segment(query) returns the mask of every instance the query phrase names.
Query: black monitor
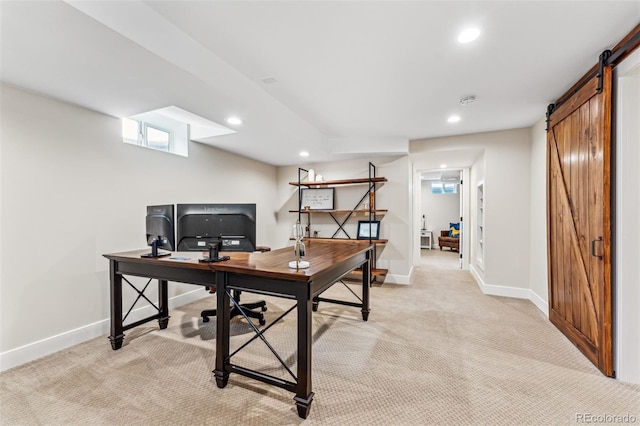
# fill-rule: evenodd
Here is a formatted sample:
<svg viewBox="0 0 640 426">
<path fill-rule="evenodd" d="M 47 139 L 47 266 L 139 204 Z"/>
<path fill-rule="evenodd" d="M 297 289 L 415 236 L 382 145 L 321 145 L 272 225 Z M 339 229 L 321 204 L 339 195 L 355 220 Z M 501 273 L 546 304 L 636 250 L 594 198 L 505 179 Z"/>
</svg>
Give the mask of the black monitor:
<svg viewBox="0 0 640 426">
<path fill-rule="evenodd" d="M 150 253 L 143 254 L 142 257 L 157 257 L 169 255 L 171 253 L 159 253 L 157 249 L 162 249 L 170 251 L 175 251 L 174 222 L 174 204 L 168 205 L 147 206 L 146 223 L 146 231 L 147 243 L 152 249 Z"/>
<path fill-rule="evenodd" d="M 213 244 L 222 251 L 250 252 L 255 251 L 256 242 L 256 204 L 178 204 L 176 213 L 177 235 L 177 251 L 207 251 Z"/>
</svg>

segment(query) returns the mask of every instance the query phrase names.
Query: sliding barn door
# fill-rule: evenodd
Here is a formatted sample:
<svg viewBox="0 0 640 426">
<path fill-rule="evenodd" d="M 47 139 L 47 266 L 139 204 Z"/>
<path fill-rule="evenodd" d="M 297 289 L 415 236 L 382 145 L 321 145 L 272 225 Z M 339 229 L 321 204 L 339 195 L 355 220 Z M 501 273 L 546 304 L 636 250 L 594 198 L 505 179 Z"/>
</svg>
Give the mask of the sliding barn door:
<svg viewBox="0 0 640 426">
<path fill-rule="evenodd" d="M 612 355 L 611 241 L 610 208 L 611 86 L 612 71 L 609 65 L 603 69 L 601 81 L 597 75 L 556 109 L 550 112 L 547 139 L 547 146 L 549 278 L 549 318 L 606 376 L 613 376 Z"/>
</svg>

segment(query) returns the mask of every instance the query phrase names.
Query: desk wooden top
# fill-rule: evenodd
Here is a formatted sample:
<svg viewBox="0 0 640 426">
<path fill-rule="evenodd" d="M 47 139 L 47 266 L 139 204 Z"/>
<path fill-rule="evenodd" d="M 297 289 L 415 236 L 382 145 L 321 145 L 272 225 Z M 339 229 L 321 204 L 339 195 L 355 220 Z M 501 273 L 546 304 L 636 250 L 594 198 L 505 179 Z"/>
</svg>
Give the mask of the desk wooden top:
<svg viewBox="0 0 640 426">
<path fill-rule="evenodd" d="M 304 259 L 310 263 L 310 268 L 296 270 L 288 267 L 289 262 L 295 260 L 293 246 L 267 252 L 222 252 L 221 255 L 230 256 L 230 260 L 211 263 L 202 263 L 197 260 L 202 257 L 202 252 L 174 252 L 169 256 L 157 258 L 140 258 L 141 254 L 150 252 L 150 248 L 145 249 L 104 255 L 108 259 L 117 261 L 150 264 L 156 264 L 170 267 L 221 271 L 296 281 L 311 281 L 317 276 L 334 266 L 364 253 L 372 248 L 367 240 L 346 240 L 337 241 L 323 240 L 317 241 L 305 240 L 306 254 Z"/>
</svg>

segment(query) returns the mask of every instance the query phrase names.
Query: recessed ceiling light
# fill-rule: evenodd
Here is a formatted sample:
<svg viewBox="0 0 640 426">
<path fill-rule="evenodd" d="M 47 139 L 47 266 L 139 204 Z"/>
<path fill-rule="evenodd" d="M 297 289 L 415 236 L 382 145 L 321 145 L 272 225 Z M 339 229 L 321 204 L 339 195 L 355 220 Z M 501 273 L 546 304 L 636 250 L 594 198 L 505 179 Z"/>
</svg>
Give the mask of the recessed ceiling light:
<svg viewBox="0 0 640 426">
<path fill-rule="evenodd" d="M 460 121 L 461 119 L 461 117 L 457 115 L 452 115 L 448 117 L 447 122 L 451 123 L 455 123 Z"/>
<path fill-rule="evenodd" d="M 226 119 L 226 122 L 231 125 L 238 125 L 242 124 L 242 120 L 240 118 L 236 117 L 230 117 Z"/>
<path fill-rule="evenodd" d="M 298 154 L 302 157 L 307 157 L 309 156 L 309 152 L 305 151 L 302 151 Z"/>
<path fill-rule="evenodd" d="M 468 43 L 478 38 L 478 37 L 480 33 L 479 29 L 475 28 L 468 28 L 464 30 L 458 35 L 457 41 L 461 43 Z"/>
<path fill-rule="evenodd" d="M 444 168 L 443 169 L 447 167 L 447 165 L 446 164 L 442 164 L 441 163 L 440 168 Z"/>
</svg>

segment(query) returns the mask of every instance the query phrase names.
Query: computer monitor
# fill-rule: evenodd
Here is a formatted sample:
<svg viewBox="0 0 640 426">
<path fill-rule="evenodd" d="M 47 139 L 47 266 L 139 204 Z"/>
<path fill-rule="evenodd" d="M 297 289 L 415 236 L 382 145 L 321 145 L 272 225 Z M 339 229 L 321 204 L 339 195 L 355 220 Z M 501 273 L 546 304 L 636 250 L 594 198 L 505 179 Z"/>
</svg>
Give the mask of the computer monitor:
<svg viewBox="0 0 640 426">
<path fill-rule="evenodd" d="M 174 222 L 174 204 L 170 205 L 165 205 L 147 206 L 146 223 L 146 233 L 147 243 L 151 248 L 151 252 L 142 255 L 142 257 L 157 257 L 169 255 L 171 253 L 164 253 L 158 252 L 158 248 L 170 251 L 175 251 Z"/>
<path fill-rule="evenodd" d="M 216 245 L 220 251 L 250 252 L 255 251 L 256 242 L 256 204 L 178 204 L 176 211 L 177 237 L 177 251 L 207 251 L 212 245 Z"/>
</svg>

